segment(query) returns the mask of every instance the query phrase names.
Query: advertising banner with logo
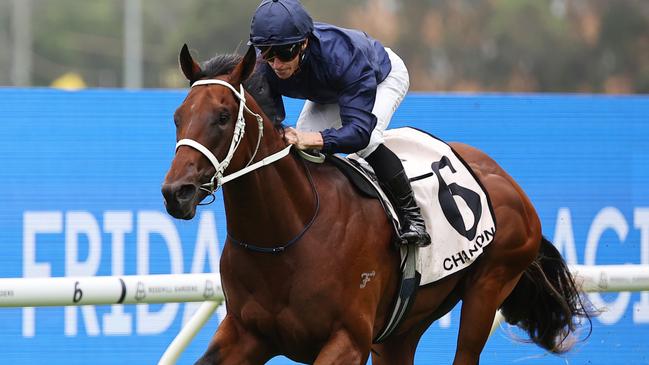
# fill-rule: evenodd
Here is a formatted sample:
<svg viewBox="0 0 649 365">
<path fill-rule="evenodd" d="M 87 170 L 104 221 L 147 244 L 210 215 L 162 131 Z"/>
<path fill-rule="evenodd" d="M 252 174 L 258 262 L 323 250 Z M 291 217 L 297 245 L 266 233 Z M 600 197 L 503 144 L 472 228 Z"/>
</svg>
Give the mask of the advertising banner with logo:
<svg viewBox="0 0 649 365">
<path fill-rule="evenodd" d="M 200 208 L 192 221 L 173 220 L 165 211 L 160 187 L 174 154 L 175 136 L 173 113 L 185 96 L 186 90 L 149 91 L 93 90 L 70 92 L 41 89 L 0 89 L 0 192 L 0 277 L 94 276 L 218 272 L 226 226 L 220 193 L 214 203 Z M 649 96 L 410 94 L 396 113 L 391 127 L 414 126 L 447 141 L 468 142 L 489 154 L 515 178 L 531 198 L 541 218 L 545 236 L 557 246 L 570 264 L 649 264 Z M 156 304 L 0 309 L 0 364 L 154 364 L 199 304 Z M 590 301 L 604 310 L 593 322 L 592 336 L 563 357 L 548 355 L 538 347 L 522 342 L 523 333 L 505 325 L 488 341 L 480 364 L 614 364 L 649 364 L 649 292 L 589 294 Z M 458 308 L 432 325 L 420 343 L 416 364 L 452 363 L 460 312 Z M 221 307 L 181 358 L 179 364 L 192 364 L 206 347 L 225 309 Z M 295 123 L 302 101 L 286 99 L 288 125 Z M 293 364 L 285 358 L 275 358 L 270 364 Z M 0 287 L 0 297 L 13 295 Z"/>
</svg>

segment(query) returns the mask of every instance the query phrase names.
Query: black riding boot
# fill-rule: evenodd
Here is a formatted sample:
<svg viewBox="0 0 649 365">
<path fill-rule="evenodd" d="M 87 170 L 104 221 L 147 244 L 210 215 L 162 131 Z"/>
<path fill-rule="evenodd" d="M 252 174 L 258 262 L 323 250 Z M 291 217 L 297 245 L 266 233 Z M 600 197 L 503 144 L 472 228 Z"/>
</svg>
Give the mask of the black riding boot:
<svg viewBox="0 0 649 365">
<path fill-rule="evenodd" d="M 398 157 L 389 149 L 385 145 L 381 144 L 375 149 L 376 150 L 364 159 L 372 166 L 379 181 L 389 199 L 394 206 L 399 218 L 401 225 L 400 239 L 404 243 L 411 244 L 415 244 L 421 247 L 431 244 L 431 239 L 425 228 L 425 223 L 421 215 L 420 209 L 415 201 L 411 186 L 402 164 Z"/>
<path fill-rule="evenodd" d="M 404 171 L 402 170 L 386 182 L 381 182 L 388 197 L 394 205 L 402 225 L 401 230 L 401 239 L 407 241 L 408 244 L 414 244 L 422 247 L 427 246 L 431 243 L 431 239 L 426 230 L 425 223 L 415 199 L 409 180 Z"/>
</svg>

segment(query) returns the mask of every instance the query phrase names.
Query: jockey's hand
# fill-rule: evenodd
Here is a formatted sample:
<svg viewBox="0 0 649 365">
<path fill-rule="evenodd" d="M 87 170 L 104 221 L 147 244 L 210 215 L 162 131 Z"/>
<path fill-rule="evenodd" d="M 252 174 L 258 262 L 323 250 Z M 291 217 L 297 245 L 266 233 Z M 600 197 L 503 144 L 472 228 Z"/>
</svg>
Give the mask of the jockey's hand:
<svg viewBox="0 0 649 365">
<path fill-rule="evenodd" d="M 319 150 L 322 149 L 324 144 L 322 136 L 320 132 L 316 132 L 300 131 L 295 129 L 291 127 L 284 128 L 284 137 L 287 143 L 293 145 L 300 150 L 315 149 Z"/>
</svg>

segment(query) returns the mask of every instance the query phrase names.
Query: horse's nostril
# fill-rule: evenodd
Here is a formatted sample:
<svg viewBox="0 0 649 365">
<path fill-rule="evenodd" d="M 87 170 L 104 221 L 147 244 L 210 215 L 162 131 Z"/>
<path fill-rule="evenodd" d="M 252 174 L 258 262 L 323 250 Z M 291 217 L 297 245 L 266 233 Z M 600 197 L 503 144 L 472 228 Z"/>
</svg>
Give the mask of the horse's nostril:
<svg viewBox="0 0 649 365">
<path fill-rule="evenodd" d="M 171 185 L 169 184 L 163 184 L 161 191 L 164 198 L 165 204 L 169 203 L 173 198 L 173 189 Z"/>
<path fill-rule="evenodd" d="M 195 186 L 190 184 L 186 184 L 181 186 L 176 195 L 178 200 L 180 201 L 184 201 L 189 200 L 193 198 L 197 190 Z"/>
</svg>

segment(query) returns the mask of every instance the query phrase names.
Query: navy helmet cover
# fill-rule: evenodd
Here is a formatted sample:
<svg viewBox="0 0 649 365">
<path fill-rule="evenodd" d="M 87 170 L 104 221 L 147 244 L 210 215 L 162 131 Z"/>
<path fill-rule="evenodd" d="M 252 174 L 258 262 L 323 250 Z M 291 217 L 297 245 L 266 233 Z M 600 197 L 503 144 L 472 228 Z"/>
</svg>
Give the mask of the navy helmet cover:
<svg viewBox="0 0 649 365">
<path fill-rule="evenodd" d="M 305 39 L 313 32 L 314 26 L 312 18 L 298 0 L 263 0 L 256 10 L 252 18 L 251 23 L 250 39 L 247 45 L 262 46 L 285 45 L 299 42 Z"/>
</svg>

